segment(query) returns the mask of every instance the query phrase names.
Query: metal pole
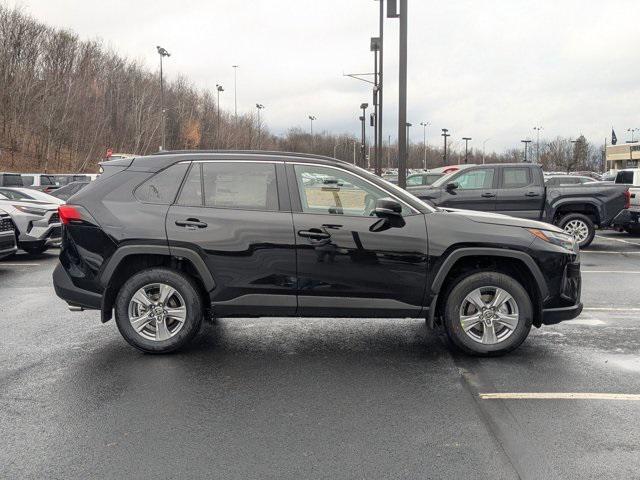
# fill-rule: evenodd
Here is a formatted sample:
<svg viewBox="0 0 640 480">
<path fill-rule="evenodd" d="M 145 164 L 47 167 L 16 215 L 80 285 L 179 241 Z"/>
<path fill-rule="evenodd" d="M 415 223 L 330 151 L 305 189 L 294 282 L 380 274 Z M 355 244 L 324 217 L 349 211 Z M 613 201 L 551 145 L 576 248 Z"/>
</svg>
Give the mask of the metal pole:
<svg viewBox="0 0 640 480">
<path fill-rule="evenodd" d="M 472 140 L 472 138 L 468 137 L 463 137 L 463 139 L 465 142 L 465 164 L 469 163 L 468 162 L 468 141 Z"/>
<path fill-rule="evenodd" d="M 234 71 L 234 114 L 236 122 L 237 124 L 237 69 L 240 65 L 233 65 Z"/>
<path fill-rule="evenodd" d="M 491 139 L 489 138 L 488 138 L 483 141 L 483 155 L 482 160 L 483 166 L 485 163 L 485 159 L 486 147 L 486 143 Z"/>
<path fill-rule="evenodd" d="M 423 170 L 427 170 L 427 159 L 426 140 L 426 130 L 428 123 L 429 122 L 420 122 L 423 127 Z"/>
<path fill-rule="evenodd" d="M 443 162 L 443 166 L 447 166 L 447 137 L 451 136 L 448 133 L 448 129 L 444 128 L 443 127 L 441 136 L 443 136 L 444 140 L 444 145 Z"/>
<path fill-rule="evenodd" d="M 374 50 L 374 95 L 373 94 L 374 103 L 373 123 L 374 131 L 374 152 L 375 156 L 374 171 L 375 174 L 380 175 L 379 168 L 379 162 L 378 158 L 379 154 L 378 135 L 377 120 L 378 112 L 378 101 L 377 97 L 378 77 L 378 50 Z M 369 162 L 371 162 L 371 156 L 369 153 Z"/>
<path fill-rule="evenodd" d="M 164 100 L 163 75 L 163 56 L 160 52 L 160 92 L 161 114 L 161 140 L 160 151 L 164 150 L 165 144 L 165 123 Z"/>
<path fill-rule="evenodd" d="M 353 164 L 356 165 L 356 140 L 353 140 Z"/>
<path fill-rule="evenodd" d="M 399 104 L 398 127 L 398 141 L 399 145 L 398 166 L 398 185 L 402 188 L 406 188 L 407 150 L 406 125 L 407 121 L 407 30 L 408 4 L 407 0 L 400 0 L 399 25 Z"/>
<path fill-rule="evenodd" d="M 382 130 L 383 110 L 383 50 L 384 0 L 379 0 L 380 4 L 379 15 L 379 36 L 380 40 L 379 51 L 378 88 L 378 111 L 376 117 L 377 136 L 379 144 L 376 153 L 376 175 L 382 175 L 382 148 L 380 144 L 383 142 Z"/>
</svg>

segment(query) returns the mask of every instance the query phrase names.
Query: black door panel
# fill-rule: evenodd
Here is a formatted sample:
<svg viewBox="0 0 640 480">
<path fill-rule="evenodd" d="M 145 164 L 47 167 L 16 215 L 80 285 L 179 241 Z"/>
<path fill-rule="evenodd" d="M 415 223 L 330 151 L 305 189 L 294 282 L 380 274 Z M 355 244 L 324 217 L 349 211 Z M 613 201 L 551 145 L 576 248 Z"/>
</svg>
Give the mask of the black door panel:
<svg viewBox="0 0 640 480">
<path fill-rule="evenodd" d="M 496 204 L 496 212 L 522 218 L 539 219 L 544 205 L 544 185 L 537 178 L 532 168 L 528 166 L 505 166 L 500 169 L 500 187 Z"/>
</svg>

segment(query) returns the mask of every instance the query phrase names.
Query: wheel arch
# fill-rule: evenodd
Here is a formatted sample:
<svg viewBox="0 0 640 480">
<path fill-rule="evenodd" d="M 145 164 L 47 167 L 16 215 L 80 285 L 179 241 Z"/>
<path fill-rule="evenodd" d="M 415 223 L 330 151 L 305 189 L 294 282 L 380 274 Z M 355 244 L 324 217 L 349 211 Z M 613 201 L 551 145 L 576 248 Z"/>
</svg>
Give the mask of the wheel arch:
<svg viewBox="0 0 640 480">
<path fill-rule="evenodd" d="M 584 200 L 572 199 L 570 200 L 561 201 L 554 205 L 550 216 L 553 224 L 557 224 L 564 216 L 574 213 L 578 214 L 582 214 L 590 218 L 594 224 L 601 225 L 600 205 L 596 202 L 585 199 Z"/>
<path fill-rule="evenodd" d="M 122 285 L 130 276 L 144 269 L 161 266 L 175 269 L 187 274 L 195 280 L 204 301 L 208 301 L 208 293 L 215 288 L 215 282 L 204 261 L 194 250 L 173 246 L 170 251 L 168 246 L 160 245 L 128 245 L 119 248 L 110 259 L 104 268 L 100 276 L 100 281 L 104 288 L 101 307 L 101 319 L 103 323 L 111 319 L 116 296 Z"/>
<path fill-rule="evenodd" d="M 441 316 L 448 293 L 462 275 L 483 270 L 491 270 L 511 275 L 523 284 L 524 288 L 532 293 L 532 302 L 534 306 L 534 316 L 533 323 L 536 327 L 541 325 L 542 317 L 542 304 L 549 296 L 549 291 L 544 277 L 540 269 L 531 256 L 524 252 L 497 248 L 480 248 L 471 247 L 456 249 L 444 259 L 434 278 L 431 288 L 431 300 L 428 320 L 430 324 L 434 323 L 436 317 Z"/>
</svg>

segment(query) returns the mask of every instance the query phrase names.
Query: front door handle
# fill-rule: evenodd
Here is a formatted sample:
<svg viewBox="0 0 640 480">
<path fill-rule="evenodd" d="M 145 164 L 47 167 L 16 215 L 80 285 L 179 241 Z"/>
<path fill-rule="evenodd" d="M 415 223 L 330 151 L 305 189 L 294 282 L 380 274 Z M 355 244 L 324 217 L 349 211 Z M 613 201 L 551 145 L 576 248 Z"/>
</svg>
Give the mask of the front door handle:
<svg viewBox="0 0 640 480">
<path fill-rule="evenodd" d="M 189 218 L 185 220 L 178 220 L 174 222 L 178 226 L 188 228 L 188 229 L 205 228 L 208 226 L 207 223 L 201 222 L 199 219 L 195 218 Z"/>
<path fill-rule="evenodd" d="M 535 192 L 529 192 L 525 193 L 525 196 L 530 197 L 535 197 L 540 195 L 539 193 Z"/>
<path fill-rule="evenodd" d="M 330 238 L 331 235 L 318 229 L 312 229 L 308 230 L 302 230 L 298 231 L 298 235 L 301 237 L 309 238 L 318 240 L 322 239 L 326 239 Z"/>
<path fill-rule="evenodd" d="M 496 194 L 488 192 L 481 194 L 481 197 L 486 198 L 491 198 L 496 197 Z"/>
</svg>

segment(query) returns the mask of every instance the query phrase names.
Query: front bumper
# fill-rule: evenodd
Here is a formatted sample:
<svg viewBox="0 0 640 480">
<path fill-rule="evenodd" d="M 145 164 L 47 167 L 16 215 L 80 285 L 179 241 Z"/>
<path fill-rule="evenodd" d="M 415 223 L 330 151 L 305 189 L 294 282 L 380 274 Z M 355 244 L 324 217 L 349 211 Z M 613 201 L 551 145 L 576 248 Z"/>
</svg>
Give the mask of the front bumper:
<svg viewBox="0 0 640 480">
<path fill-rule="evenodd" d="M 69 306 L 86 308 L 87 309 L 101 309 L 102 295 L 98 293 L 88 291 L 75 286 L 62 264 L 59 261 L 53 273 L 53 282 L 56 295 L 67 302 Z"/>
</svg>

